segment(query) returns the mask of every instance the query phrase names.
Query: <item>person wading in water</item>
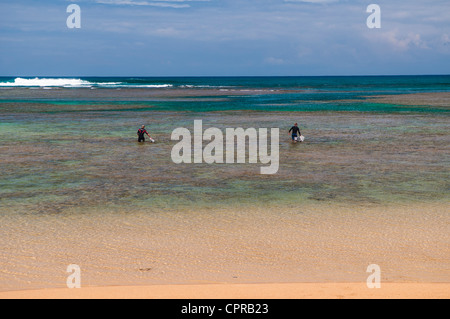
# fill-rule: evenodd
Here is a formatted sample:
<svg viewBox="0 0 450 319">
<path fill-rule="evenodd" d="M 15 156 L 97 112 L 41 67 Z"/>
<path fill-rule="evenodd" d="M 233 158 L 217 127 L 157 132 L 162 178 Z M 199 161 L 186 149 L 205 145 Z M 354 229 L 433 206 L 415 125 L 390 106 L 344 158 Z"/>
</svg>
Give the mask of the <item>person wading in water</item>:
<svg viewBox="0 0 450 319">
<path fill-rule="evenodd" d="M 301 140 L 302 135 L 300 130 L 298 126 L 298 123 L 295 123 L 295 124 L 289 131 L 290 134 L 292 131 L 292 139 L 296 144 L 298 141 L 302 142 L 302 138 Z"/>
<path fill-rule="evenodd" d="M 145 128 L 145 127 L 146 126 L 142 125 L 141 129 L 139 129 L 137 133 L 138 137 L 138 143 L 145 142 L 145 135 L 147 135 L 152 143 L 155 143 L 155 140 L 151 138 L 151 137 Z"/>
</svg>

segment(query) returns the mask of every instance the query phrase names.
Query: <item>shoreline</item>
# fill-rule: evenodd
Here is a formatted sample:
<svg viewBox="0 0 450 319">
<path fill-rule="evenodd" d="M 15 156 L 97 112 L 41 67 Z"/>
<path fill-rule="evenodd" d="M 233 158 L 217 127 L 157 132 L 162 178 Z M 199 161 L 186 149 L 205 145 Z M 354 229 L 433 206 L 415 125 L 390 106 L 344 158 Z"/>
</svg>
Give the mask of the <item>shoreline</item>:
<svg viewBox="0 0 450 319">
<path fill-rule="evenodd" d="M 78 289 L 70 289 L 66 288 L 1 292 L 0 299 L 195 299 L 320 299 L 450 299 L 450 283 L 382 283 L 381 289 L 368 289 L 365 283 L 286 283 L 284 284 L 221 284 L 187 285 L 123 286 L 99 287 L 90 287 Z"/>
</svg>

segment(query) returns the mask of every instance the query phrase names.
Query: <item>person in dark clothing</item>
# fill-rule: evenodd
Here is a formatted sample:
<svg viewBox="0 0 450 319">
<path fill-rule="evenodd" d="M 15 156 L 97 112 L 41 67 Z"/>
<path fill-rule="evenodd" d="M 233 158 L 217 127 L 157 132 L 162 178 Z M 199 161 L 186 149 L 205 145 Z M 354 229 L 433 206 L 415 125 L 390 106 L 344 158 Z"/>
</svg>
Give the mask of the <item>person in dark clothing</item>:
<svg viewBox="0 0 450 319">
<path fill-rule="evenodd" d="M 156 142 L 151 138 L 151 137 L 145 128 L 144 124 L 138 131 L 137 133 L 138 137 L 138 143 L 145 142 L 145 135 L 147 135 L 152 143 Z"/>
<path fill-rule="evenodd" d="M 300 135 L 301 137 L 301 132 L 298 126 L 298 123 L 295 123 L 295 124 L 289 131 L 290 134 L 292 131 L 292 139 L 295 143 L 298 142 Z"/>
</svg>

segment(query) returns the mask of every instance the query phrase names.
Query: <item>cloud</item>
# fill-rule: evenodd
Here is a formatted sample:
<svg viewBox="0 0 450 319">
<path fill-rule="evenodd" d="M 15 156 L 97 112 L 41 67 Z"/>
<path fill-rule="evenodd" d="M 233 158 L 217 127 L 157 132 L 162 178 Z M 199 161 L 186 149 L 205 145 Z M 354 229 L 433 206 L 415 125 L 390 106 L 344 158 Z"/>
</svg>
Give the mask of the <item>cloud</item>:
<svg viewBox="0 0 450 319">
<path fill-rule="evenodd" d="M 265 59 L 265 63 L 273 65 L 281 65 L 285 63 L 286 62 L 282 59 L 273 57 L 270 57 Z"/>
<path fill-rule="evenodd" d="M 321 4 L 325 4 L 339 2 L 339 0 L 284 0 L 284 2 L 296 3 L 306 3 Z"/>
<path fill-rule="evenodd" d="M 96 3 L 110 5 L 116 5 L 139 6 L 152 6 L 156 7 L 177 8 L 188 8 L 191 6 L 185 2 L 208 2 L 211 0 L 167 0 L 147 1 L 125 0 L 95 0 Z"/>
<path fill-rule="evenodd" d="M 395 50 L 401 51 L 405 51 L 413 49 L 429 49 L 428 44 L 423 40 L 421 35 L 417 33 L 411 33 L 402 36 L 398 34 L 398 31 L 394 30 L 395 31 L 390 31 L 382 33 L 377 37 L 380 41 L 389 43 Z"/>
<path fill-rule="evenodd" d="M 16 74 L 25 69 L 29 73 L 37 73 L 47 68 L 58 71 L 56 61 L 60 61 L 59 67 L 67 73 L 88 70 L 89 74 L 115 72 L 126 75 L 145 72 L 158 75 L 258 75 L 270 74 L 291 75 L 409 73 L 450 73 L 450 23 L 448 16 L 450 0 L 418 0 L 384 1 L 380 3 L 382 10 L 382 29 L 369 29 L 366 24 L 368 0 L 209 0 L 65 0 L 80 4 L 82 11 L 82 30 L 68 30 L 66 26 L 67 14 L 64 7 L 53 0 L 17 0 L 12 2 L 0 1 L 0 59 L 0 69 L 3 73 Z M 36 55 L 45 62 L 36 65 Z M 422 61 L 432 61 L 425 65 Z"/>
<path fill-rule="evenodd" d="M 450 46 L 450 37 L 446 34 L 444 34 L 441 39 L 442 43 L 442 45 L 446 46 Z"/>
</svg>

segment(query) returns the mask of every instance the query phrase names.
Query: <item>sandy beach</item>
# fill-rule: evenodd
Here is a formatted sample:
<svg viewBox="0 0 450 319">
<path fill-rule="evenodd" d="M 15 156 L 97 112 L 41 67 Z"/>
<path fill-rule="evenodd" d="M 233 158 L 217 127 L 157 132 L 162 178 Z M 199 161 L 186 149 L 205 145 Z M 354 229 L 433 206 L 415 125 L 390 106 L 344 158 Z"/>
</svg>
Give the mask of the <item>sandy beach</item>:
<svg viewBox="0 0 450 319">
<path fill-rule="evenodd" d="M 413 284 L 409 283 L 397 284 L 383 284 L 381 289 L 368 289 L 365 284 L 357 283 L 339 283 L 331 284 L 309 283 L 293 283 L 291 284 L 263 284 L 231 285 L 160 285 L 140 287 L 105 287 L 74 289 L 54 289 L 10 292 L 0 293 L 0 299 L 187 299 L 191 300 L 202 299 L 311 299 L 446 299 L 450 298 L 450 284 Z"/>
<path fill-rule="evenodd" d="M 219 211 L 205 215 L 200 212 L 173 213 L 162 216 L 150 216 L 137 212 L 117 213 L 106 216 L 100 212 L 83 217 L 78 214 L 38 216 L 28 220 L 31 226 L 25 231 L 8 224 L 8 220 L 2 217 L 3 233 L 9 233 L 2 240 L 6 247 L 19 247 L 16 251 L 3 250 L 0 277 L 2 284 L 1 298 L 232 298 L 449 298 L 448 243 L 448 208 L 447 204 L 386 207 L 341 207 L 321 204 L 303 208 L 304 212 L 280 206 L 277 214 L 273 214 L 274 206 L 265 210 Z M 66 288 L 67 268 L 68 264 L 80 264 L 82 289 L 70 290 Z M 367 266 L 374 263 L 381 267 L 382 289 L 367 289 L 366 282 L 368 277 Z M 44 236 L 45 230 L 56 223 L 60 226 L 48 236 Z"/>
</svg>

